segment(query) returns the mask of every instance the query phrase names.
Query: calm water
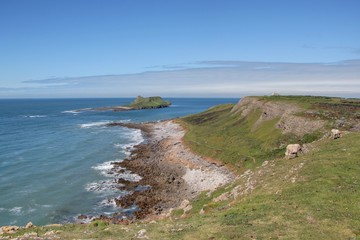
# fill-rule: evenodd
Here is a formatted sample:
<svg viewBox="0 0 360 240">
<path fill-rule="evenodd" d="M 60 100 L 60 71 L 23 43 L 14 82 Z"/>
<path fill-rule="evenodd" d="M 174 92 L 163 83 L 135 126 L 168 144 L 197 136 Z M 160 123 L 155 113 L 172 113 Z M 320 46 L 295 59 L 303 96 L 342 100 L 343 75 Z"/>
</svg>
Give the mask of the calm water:
<svg viewBox="0 0 360 240">
<path fill-rule="evenodd" d="M 126 157 L 133 146 L 143 141 L 140 131 L 118 127 L 110 128 L 104 126 L 107 122 L 122 121 L 140 122 L 160 120 L 183 116 L 205 110 L 214 105 L 225 103 L 235 103 L 238 99 L 170 99 L 173 104 L 170 108 L 151 110 L 144 110 L 124 112 L 106 112 L 84 110 L 78 113 L 72 110 L 79 109 L 128 104 L 132 99 L 50 99 L 45 100 L 0 100 L 0 225 L 7 225 L 12 224 L 23 225 L 30 221 L 37 225 L 52 223 L 72 221 L 80 214 L 98 215 L 103 214 L 110 214 L 118 210 L 110 199 L 120 196 L 125 193 L 117 189 L 113 182 L 114 176 L 109 173 L 112 161 L 120 161 Z M 127 173 L 117 177 L 127 178 L 136 180 L 139 176 L 134 173 Z"/>
</svg>

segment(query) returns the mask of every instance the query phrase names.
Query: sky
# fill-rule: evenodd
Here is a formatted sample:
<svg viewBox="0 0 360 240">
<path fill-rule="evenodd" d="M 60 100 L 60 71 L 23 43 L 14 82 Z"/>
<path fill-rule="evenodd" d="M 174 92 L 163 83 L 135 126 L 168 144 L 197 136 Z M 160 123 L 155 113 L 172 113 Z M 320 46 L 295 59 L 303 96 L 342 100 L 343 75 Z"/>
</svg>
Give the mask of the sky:
<svg viewBox="0 0 360 240">
<path fill-rule="evenodd" d="M 300 1 L 276 0 L 90 0 L 0 0 L 0 98 L 125 97 L 159 95 L 169 97 L 240 97 L 246 95 L 263 95 L 272 93 L 360 97 L 360 0 L 304 0 Z"/>
</svg>

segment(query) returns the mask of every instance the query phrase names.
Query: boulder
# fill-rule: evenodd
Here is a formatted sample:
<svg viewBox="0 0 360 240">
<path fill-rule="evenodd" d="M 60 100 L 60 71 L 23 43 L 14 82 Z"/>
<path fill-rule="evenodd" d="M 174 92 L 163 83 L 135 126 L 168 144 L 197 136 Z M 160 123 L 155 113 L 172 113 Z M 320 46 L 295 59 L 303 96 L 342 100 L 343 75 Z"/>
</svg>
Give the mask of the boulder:
<svg viewBox="0 0 360 240">
<path fill-rule="evenodd" d="M 297 157 L 298 155 L 298 153 L 300 153 L 302 149 L 300 144 L 289 144 L 286 148 L 286 150 L 285 155 L 287 159 L 291 159 Z"/>
<path fill-rule="evenodd" d="M 183 209 L 184 210 L 184 214 L 185 213 L 189 212 L 192 208 L 192 206 L 189 200 L 185 199 L 186 200 L 183 200 L 179 207 L 179 209 Z"/>
<path fill-rule="evenodd" d="M 2 229 L 3 233 L 10 234 L 12 234 L 19 230 L 19 227 L 17 226 L 3 226 Z"/>
<path fill-rule="evenodd" d="M 25 227 L 26 229 L 30 228 L 34 226 L 32 222 L 28 222 Z"/>
<path fill-rule="evenodd" d="M 149 239 L 149 237 L 145 234 L 147 233 L 146 229 L 142 229 L 136 234 L 135 238 L 140 239 Z"/>
<path fill-rule="evenodd" d="M 337 129 L 332 129 L 331 132 L 331 138 L 336 139 L 341 137 L 341 131 Z"/>
</svg>

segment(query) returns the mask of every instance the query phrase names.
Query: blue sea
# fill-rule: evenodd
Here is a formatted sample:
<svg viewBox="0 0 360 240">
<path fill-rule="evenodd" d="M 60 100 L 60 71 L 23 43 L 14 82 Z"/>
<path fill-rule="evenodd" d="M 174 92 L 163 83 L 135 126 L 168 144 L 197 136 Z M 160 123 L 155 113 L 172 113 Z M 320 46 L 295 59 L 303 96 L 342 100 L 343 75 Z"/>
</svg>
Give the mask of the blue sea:
<svg viewBox="0 0 360 240">
<path fill-rule="evenodd" d="M 100 111 L 90 111 L 91 108 L 129 104 L 133 99 L 36 99 L 0 100 L 0 225 L 24 225 L 31 220 L 36 225 L 55 223 L 74 222 L 80 214 L 96 216 L 102 215 L 108 215 L 121 210 L 116 207 L 112 199 L 126 194 L 117 188 L 111 168 L 111 162 L 121 161 L 129 155 L 133 146 L 144 141 L 142 134 L 139 130 L 116 127 L 105 127 L 108 122 L 135 122 L 154 121 L 179 117 L 203 111 L 212 106 L 224 103 L 235 103 L 238 99 L 170 99 L 173 104 L 168 108 L 149 110 L 140 110 L 124 112 Z M 136 173 L 126 172 L 121 176 L 115 176 L 135 180 L 139 177 Z"/>
</svg>

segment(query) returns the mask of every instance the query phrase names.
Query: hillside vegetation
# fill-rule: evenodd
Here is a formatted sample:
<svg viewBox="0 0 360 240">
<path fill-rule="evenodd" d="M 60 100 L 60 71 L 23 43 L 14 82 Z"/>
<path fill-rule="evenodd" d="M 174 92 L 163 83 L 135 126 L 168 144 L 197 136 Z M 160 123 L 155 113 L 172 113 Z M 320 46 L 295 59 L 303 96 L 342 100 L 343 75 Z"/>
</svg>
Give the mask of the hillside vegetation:
<svg viewBox="0 0 360 240">
<path fill-rule="evenodd" d="M 321 97 L 308 97 L 276 96 L 272 97 L 246 97 L 237 104 L 222 105 L 214 107 L 205 112 L 177 120 L 188 129 L 184 142 L 195 152 L 227 165 L 240 175 L 234 182 L 213 192 L 205 192 L 192 203 L 192 209 L 185 213 L 183 209 L 175 209 L 169 218 L 142 221 L 127 225 L 115 225 L 99 222 L 83 225 L 70 224 L 59 227 L 39 227 L 16 233 L 21 236 L 26 231 L 34 231 L 40 234 L 52 231 L 62 239 L 139 239 L 143 238 L 154 239 L 313 239 L 360 239 L 360 147 L 359 116 L 360 104 L 359 100 Z M 307 152 L 293 159 L 284 159 L 285 145 L 295 142 L 306 144 Z M 337 128 L 343 131 L 342 137 L 334 140 L 326 134 L 333 128 Z"/>
<path fill-rule="evenodd" d="M 160 108 L 167 107 L 171 105 L 171 103 L 170 101 L 166 101 L 164 100 L 160 97 L 159 96 L 151 97 L 144 98 L 144 97 L 139 96 L 128 106 L 130 107 L 137 110 L 141 109 Z"/>
<path fill-rule="evenodd" d="M 220 160 L 240 173 L 247 169 L 261 165 L 263 161 L 284 156 L 286 145 L 292 143 L 309 143 L 319 139 L 333 128 L 343 130 L 360 131 L 360 101 L 355 99 L 350 100 L 338 98 L 302 96 L 273 96 L 269 97 L 245 97 L 237 104 L 220 105 L 212 108 L 202 113 L 185 117 L 181 122 L 188 131 L 183 141 L 197 153 L 204 156 Z"/>
</svg>

